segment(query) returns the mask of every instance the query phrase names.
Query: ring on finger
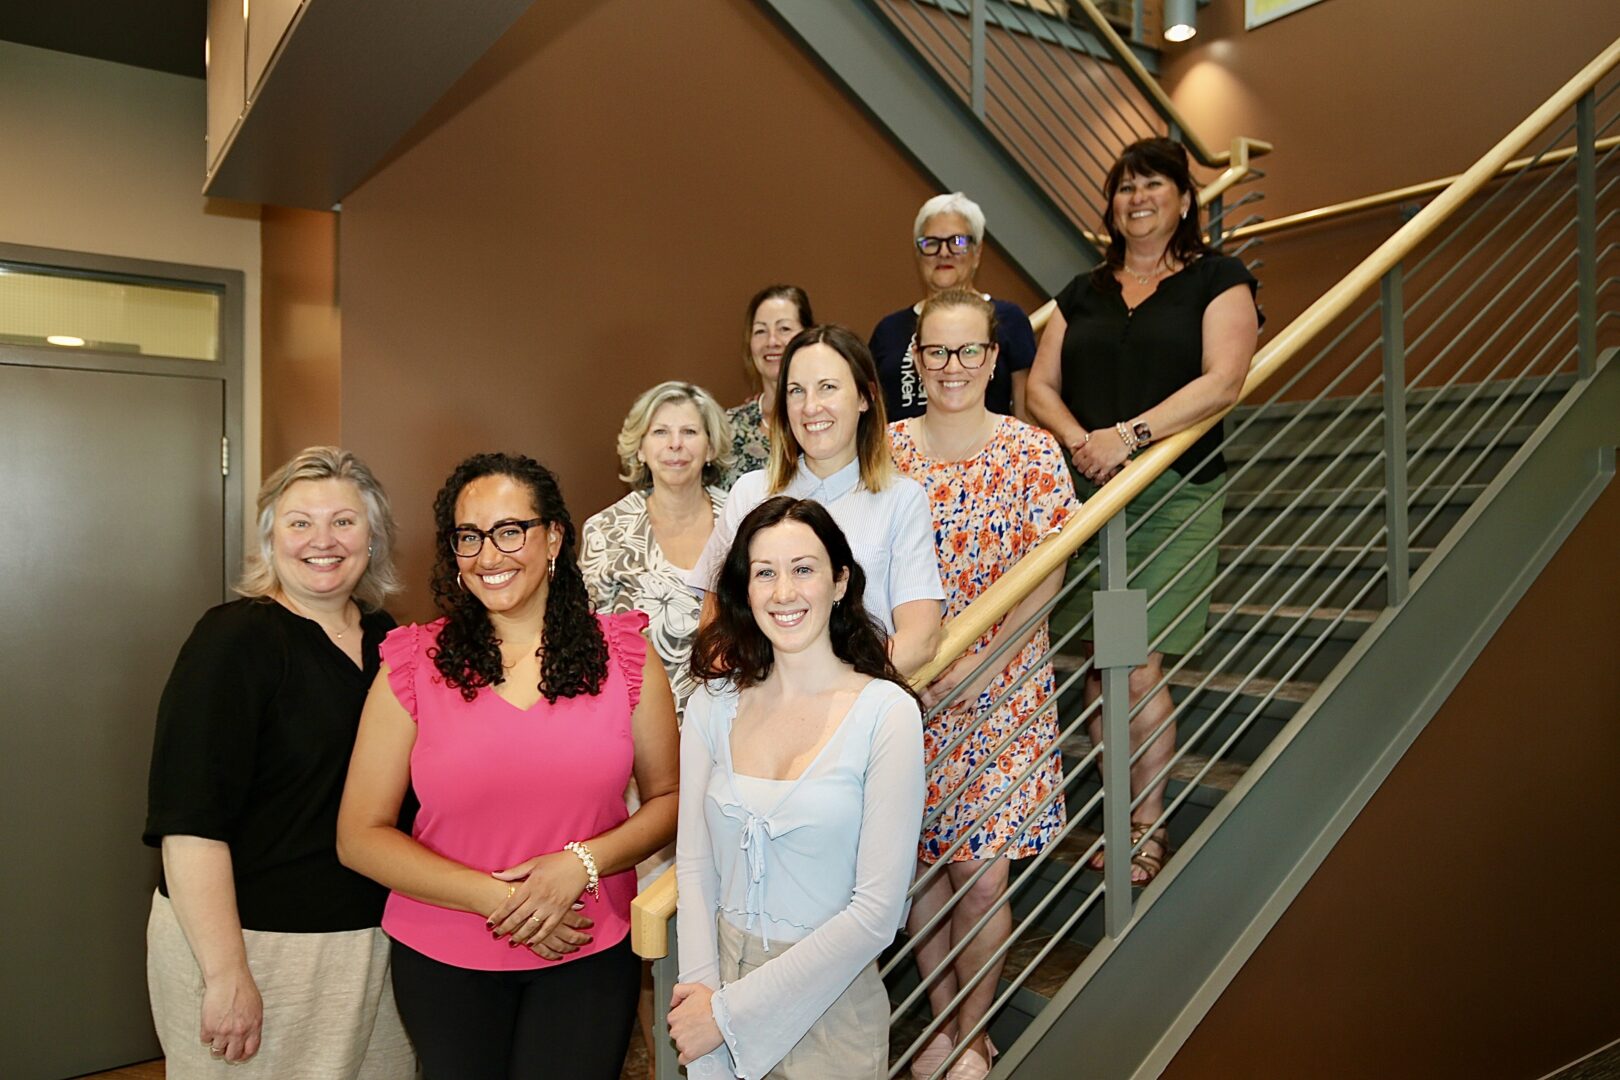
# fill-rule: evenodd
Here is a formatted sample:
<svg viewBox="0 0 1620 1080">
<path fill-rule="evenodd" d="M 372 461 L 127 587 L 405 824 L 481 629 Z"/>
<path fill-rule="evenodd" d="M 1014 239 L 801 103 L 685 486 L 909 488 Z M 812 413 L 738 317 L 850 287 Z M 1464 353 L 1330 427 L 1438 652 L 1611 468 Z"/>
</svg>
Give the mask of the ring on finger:
<svg viewBox="0 0 1620 1080">
<path fill-rule="evenodd" d="M 539 923 L 543 921 L 542 916 L 537 912 L 532 914 L 527 921 L 533 923 Z"/>
</svg>

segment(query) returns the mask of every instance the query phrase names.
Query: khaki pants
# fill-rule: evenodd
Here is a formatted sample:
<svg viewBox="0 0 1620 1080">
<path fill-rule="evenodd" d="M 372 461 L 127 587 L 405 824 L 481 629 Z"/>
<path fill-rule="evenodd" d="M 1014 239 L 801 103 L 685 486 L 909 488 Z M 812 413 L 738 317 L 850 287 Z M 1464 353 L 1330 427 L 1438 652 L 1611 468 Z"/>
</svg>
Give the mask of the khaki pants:
<svg viewBox="0 0 1620 1080">
<path fill-rule="evenodd" d="M 249 966 L 262 998 L 264 1016 L 260 1051 L 248 1062 L 233 1065 L 214 1057 L 200 1039 L 203 977 L 168 899 L 156 892 L 147 930 L 149 991 L 155 1026 L 165 1054 L 168 1080 L 229 1077 L 233 1080 L 411 1080 L 416 1074 L 416 1060 L 396 1010 L 389 978 L 389 941 L 380 929 L 314 934 L 243 932 Z"/>
<path fill-rule="evenodd" d="M 888 1072 L 890 1003 L 875 961 L 869 964 L 782 1060 L 769 1073 L 766 1080 L 867 1080 L 881 1080 Z M 719 973 L 722 983 L 731 982 L 791 948 L 793 943 L 772 942 L 771 952 L 766 952 L 759 938 L 748 932 L 734 927 L 724 917 L 717 919 Z"/>
</svg>

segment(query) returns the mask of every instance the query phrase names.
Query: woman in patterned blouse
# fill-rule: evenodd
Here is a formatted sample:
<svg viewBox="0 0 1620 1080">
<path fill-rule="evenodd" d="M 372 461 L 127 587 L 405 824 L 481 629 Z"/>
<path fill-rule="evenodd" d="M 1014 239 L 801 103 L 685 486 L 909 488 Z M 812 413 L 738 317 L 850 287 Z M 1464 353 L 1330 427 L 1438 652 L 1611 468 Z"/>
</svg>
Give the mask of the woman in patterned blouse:
<svg viewBox="0 0 1620 1080">
<path fill-rule="evenodd" d="M 685 574 L 697 562 L 727 496 L 716 485 L 729 463 L 730 430 L 719 404 L 705 389 L 689 383 L 669 380 L 639 395 L 625 419 L 616 443 L 622 466 L 620 476 L 632 489 L 629 494 L 588 519 L 582 529 L 581 569 L 596 612 L 606 614 L 640 610 L 649 616 L 649 638 L 667 670 L 679 715 L 695 684 L 688 662 L 701 604 L 686 585 Z"/>
<path fill-rule="evenodd" d="M 725 411 L 731 427 L 731 464 L 719 486 L 728 491 L 739 477 L 746 473 L 764 468 L 768 460 L 770 443 L 769 417 L 776 394 L 783 353 L 788 342 L 802 329 L 815 324 L 810 301 L 804 290 L 794 285 L 778 284 L 765 287 L 753 296 L 746 309 L 745 368 L 749 381 L 755 392 L 746 402 Z"/>
<path fill-rule="evenodd" d="M 1059 567 L 921 693 L 930 711 L 924 730 L 927 811 L 919 851 L 920 877 L 928 883 L 916 896 L 908 921 L 932 1007 L 938 1016 L 1006 941 L 1012 917 L 1003 899 L 1008 886 L 1008 860 L 1036 855 L 1063 825 L 1062 776 L 1054 714 L 1048 706 L 1054 683 L 1046 619 L 1025 626 L 1058 591 L 1064 574 Z M 949 617 L 955 617 L 1044 537 L 1062 525 L 1079 507 L 1060 445 L 1047 431 L 988 410 L 985 396 L 1000 358 L 994 307 L 979 293 L 953 288 L 925 300 L 918 317 L 917 356 L 928 398 L 925 415 L 897 421 L 889 427 L 895 464 L 928 492 Z M 999 964 L 994 964 L 912 1063 L 914 1076 L 931 1076 L 946 1062 L 958 1040 L 983 1020 L 997 990 Z M 951 1080 L 976 1080 L 986 1075 L 994 1048 L 981 1032 L 948 1071 Z M 990 920 L 942 973 L 943 958 L 993 909 Z M 923 927 L 946 907 L 959 890 L 963 893 L 937 929 L 922 937 Z M 1002 660 L 977 673 L 983 653 L 1003 648 Z"/>
</svg>

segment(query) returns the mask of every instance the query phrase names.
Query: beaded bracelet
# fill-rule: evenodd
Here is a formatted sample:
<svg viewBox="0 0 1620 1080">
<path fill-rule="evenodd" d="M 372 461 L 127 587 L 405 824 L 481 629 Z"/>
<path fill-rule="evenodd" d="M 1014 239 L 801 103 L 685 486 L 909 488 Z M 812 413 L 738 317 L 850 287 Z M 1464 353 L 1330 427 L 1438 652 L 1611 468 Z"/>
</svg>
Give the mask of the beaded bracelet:
<svg viewBox="0 0 1620 1080">
<path fill-rule="evenodd" d="M 1134 455 L 1138 448 L 1138 441 L 1130 426 L 1124 422 L 1118 422 L 1114 428 L 1122 441 L 1129 455 Z"/>
<path fill-rule="evenodd" d="M 600 900 L 599 889 L 599 876 L 598 869 L 594 856 L 582 842 L 574 841 L 564 845 L 564 850 L 572 852 L 581 861 L 588 875 L 588 880 L 585 890 L 596 900 Z"/>
</svg>

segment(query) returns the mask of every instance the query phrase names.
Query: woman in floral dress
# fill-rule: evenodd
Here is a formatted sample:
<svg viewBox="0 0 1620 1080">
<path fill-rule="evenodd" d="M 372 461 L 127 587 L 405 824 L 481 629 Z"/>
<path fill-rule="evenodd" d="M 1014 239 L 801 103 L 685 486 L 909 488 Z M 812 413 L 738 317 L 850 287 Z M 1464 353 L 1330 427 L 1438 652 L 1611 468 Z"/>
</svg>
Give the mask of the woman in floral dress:
<svg viewBox="0 0 1620 1080">
<path fill-rule="evenodd" d="M 942 860 L 948 864 L 915 899 L 908 923 L 914 936 L 965 886 L 948 919 L 917 945 L 917 959 L 937 1016 L 1010 933 L 1011 914 L 1004 904 L 945 972 L 937 972 L 944 957 L 1008 889 L 1008 859 L 1033 856 L 1054 838 L 1064 819 L 1061 764 L 1054 744 L 1058 729 L 1051 710 L 1035 717 L 1054 689 L 1046 621 L 1019 632 L 1062 585 L 1059 567 L 924 691 L 924 704 L 951 703 L 931 716 L 924 730 L 928 811 L 919 851 L 922 874 Z M 925 415 L 890 425 L 896 467 L 922 484 L 929 495 L 948 616 L 956 616 L 1079 506 L 1058 442 L 1046 431 L 987 410 L 984 397 L 997 361 L 994 308 L 977 293 L 947 289 L 924 302 L 918 321 L 918 355 L 929 401 Z M 984 1017 L 997 989 L 998 964 L 974 988 L 912 1064 L 913 1075 L 930 1077 L 953 1051 L 958 1033 L 970 1030 Z M 952 1079 L 984 1077 L 995 1049 L 981 1033 L 948 1072 Z M 1002 662 L 971 679 L 984 651 L 1005 645 Z M 1030 677 L 998 707 L 990 705 L 1028 672 Z M 967 885 L 984 860 L 995 860 L 977 882 Z M 969 782 L 973 769 L 992 757 L 993 763 Z M 989 809 L 1009 788 L 1016 789 L 996 810 Z M 935 812 L 946 799 L 954 799 L 935 820 Z"/>
</svg>

